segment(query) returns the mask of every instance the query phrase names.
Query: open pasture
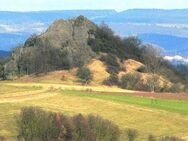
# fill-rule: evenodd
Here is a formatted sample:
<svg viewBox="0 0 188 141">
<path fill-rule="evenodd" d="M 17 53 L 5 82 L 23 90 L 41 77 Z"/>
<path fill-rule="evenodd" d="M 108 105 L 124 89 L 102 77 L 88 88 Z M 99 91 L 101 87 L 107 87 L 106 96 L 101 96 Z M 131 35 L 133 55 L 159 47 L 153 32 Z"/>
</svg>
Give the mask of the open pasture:
<svg viewBox="0 0 188 141">
<path fill-rule="evenodd" d="M 165 136 L 174 136 L 181 137 L 188 140 L 188 101 L 184 100 L 157 99 L 148 97 L 141 97 L 137 95 L 135 97 L 134 92 L 124 91 L 120 89 L 116 88 L 89 87 L 83 86 L 73 86 L 54 84 L 30 83 L 0 83 L 0 136 L 4 136 L 10 139 L 16 138 L 17 133 L 16 122 L 19 112 L 22 107 L 29 106 L 35 106 L 40 107 L 46 110 L 57 112 L 61 112 L 65 114 L 72 115 L 80 113 L 85 114 L 91 114 L 89 113 L 97 114 L 103 117 L 112 121 L 119 126 L 122 132 L 121 137 L 121 141 L 125 141 L 125 133 L 128 128 L 133 128 L 138 130 L 139 134 L 138 141 L 146 140 L 146 139 L 149 134 L 153 134 L 158 137 Z M 97 92 L 94 92 L 95 88 Z"/>
</svg>

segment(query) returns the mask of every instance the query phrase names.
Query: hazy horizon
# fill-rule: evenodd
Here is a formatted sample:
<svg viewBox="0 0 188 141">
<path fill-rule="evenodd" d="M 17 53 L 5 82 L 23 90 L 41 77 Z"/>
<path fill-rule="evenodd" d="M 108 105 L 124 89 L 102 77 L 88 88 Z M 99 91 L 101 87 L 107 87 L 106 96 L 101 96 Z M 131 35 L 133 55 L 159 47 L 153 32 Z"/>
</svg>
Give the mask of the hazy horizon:
<svg viewBox="0 0 188 141">
<path fill-rule="evenodd" d="M 131 0 L 102 0 L 104 1 L 98 0 L 94 0 L 90 1 L 86 0 L 68 0 L 70 1 L 62 0 L 17 0 L 15 4 L 15 0 L 2 0 L 1 3 L 0 7 L 0 11 L 16 11 L 20 12 L 33 11 L 40 11 L 69 10 L 95 10 L 112 9 L 118 11 L 124 11 L 130 9 L 187 9 L 188 1 L 186 0 L 179 0 L 178 2 L 175 0 L 144 0 L 140 1 L 136 0 L 129 1 Z"/>
<path fill-rule="evenodd" d="M 170 10 L 168 11 L 173 10 L 188 10 L 188 8 L 174 8 L 170 9 L 160 8 L 136 8 L 126 9 L 119 11 L 115 9 L 107 9 L 103 8 L 105 9 L 54 9 L 50 10 L 52 9 L 48 10 L 27 10 L 29 11 L 25 10 L 27 11 L 16 10 L 18 11 L 14 10 L 0 10 L 0 12 L 21 12 L 19 13 L 28 12 L 38 12 L 53 11 L 88 11 L 86 10 L 91 11 L 97 11 L 108 10 L 106 11 L 110 10 L 108 11 L 112 10 L 117 12 L 121 12 L 131 10 Z"/>
</svg>

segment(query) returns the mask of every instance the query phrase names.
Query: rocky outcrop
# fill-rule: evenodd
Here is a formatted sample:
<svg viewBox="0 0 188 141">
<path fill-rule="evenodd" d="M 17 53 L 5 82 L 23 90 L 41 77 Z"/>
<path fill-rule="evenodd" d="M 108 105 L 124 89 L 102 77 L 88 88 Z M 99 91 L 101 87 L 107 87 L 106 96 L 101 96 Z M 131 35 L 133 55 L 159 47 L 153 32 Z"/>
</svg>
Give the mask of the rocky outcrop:
<svg viewBox="0 0 188 141">
<path fill-rule="evenodd" d="M 53 23 L 47 30 L 46 32 L 38 36 L 33 37 L 27 40 L 25 44 L 25 47 L 38 46 L 49 46 L 56 48 L 61 48 L 69 46 L 71 47 L 74 46 L 87 46 L 87 44 L 88 38 L 93 36 L 92 33 L 92 31 L 96 30 L 96 25 L 83 16 L 79 16 L 79 17 L 73 19 L 67 20 L 69 21 L 63 20 L 58 20 Z"/>
<path fill-rule="evenodd" d="M 88 43 L 88 38 L 94 38 L 94 33 L 97 28 L 97 26 L 86 18 L 80 15 L 79 17 L 72 19 L 66 21 L 61 19 L 54 22 L 45 32 L 40 35 L 35 35 L 31 37 L 25 42 L 24 46 L 16 49 L 12 54 L 12 56 L 9 62 L 5 64 L 5 71 L 10 72 L 16 74 L 21 73 L 25 70 L 26 74 L 28 72 L 35 73 L 36 69 L 40 68 L 39 72 L 43 72 L 44 68 L 47 71 L 52 70 L 76 67 L 79 65 L 83 65 L 89 61 L 89 60 L 95 56 L 95 54 L 89 46 Z"/>
</svg>

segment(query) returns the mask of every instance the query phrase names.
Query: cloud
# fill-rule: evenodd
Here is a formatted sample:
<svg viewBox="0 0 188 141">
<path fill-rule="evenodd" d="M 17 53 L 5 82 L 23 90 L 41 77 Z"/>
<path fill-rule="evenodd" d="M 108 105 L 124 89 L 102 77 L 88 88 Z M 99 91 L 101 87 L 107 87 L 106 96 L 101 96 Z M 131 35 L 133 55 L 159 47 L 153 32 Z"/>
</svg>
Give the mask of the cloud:
<svg viewBox="0 0 188 141">
<path fill-rule="evenodd" d="M 176 61 L 186 63 L 188 63 L 188 57 L 184 57 L 177 55 L 173 56 L 165 56 L 164 59 L 172 62 L 172 61 Z"/>
<path fill-rule="evenodd" d="M 12 33 L 14 33 L 22 31 L 22 30 L 19 26 L 19 28 L 11 25 L 5 24 L 0 24 L 0 28 L 1 32 Z"/>
<path fill-rule="evenodd" d="M 3 33 L 17 33 L 21 32 L 34 33 L 40 33 L 46 30 L 47 27 L 44 23 L 38 22 L 30 24 L 27 23 L 19 24 L 0 24 L 0 32 Z"/>
</svg>

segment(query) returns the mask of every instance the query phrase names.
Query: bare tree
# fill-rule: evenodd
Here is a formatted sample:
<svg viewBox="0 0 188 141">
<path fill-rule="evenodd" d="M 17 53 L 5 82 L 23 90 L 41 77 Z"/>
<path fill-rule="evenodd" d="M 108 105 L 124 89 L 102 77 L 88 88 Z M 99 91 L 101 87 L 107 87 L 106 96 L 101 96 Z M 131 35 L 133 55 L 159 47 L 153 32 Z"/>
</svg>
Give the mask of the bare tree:
<svg viewBox="0 0 188 141">
<path fill-rule="evenodd" d="M 159 71 L 161 67 L 162 62 L 162 58 L 160 54 L 161 54 L 161 49 L 157 48 L 155 48 L 151 45 L 146 45 L 144 48 L 144 61 L 147 72 L 149 72 L 151 75 L 149 79 L 149 82 L 148 83 L 150 88 L 152 92 L 155 92 L 156 88 L 157 86 L 158 88 L 158 78 L 157 74 Z"/>
</svg>

